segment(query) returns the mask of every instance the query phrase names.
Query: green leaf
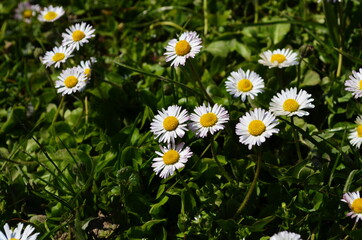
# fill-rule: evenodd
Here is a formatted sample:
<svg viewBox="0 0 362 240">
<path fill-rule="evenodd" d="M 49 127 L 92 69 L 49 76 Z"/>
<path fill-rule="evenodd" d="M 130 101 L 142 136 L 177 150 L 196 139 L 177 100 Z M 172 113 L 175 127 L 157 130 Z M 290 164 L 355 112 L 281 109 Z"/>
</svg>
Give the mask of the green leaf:
<svg viewBox="0 0 362 240">
<path fill-rule="evenodd" d="M 351 186 L 354 176 L 359 170 L 355 170 L 357 169 L 353 170 L 349 173 L 349 174 L 344 186 L 343 191 L 344 192 L 349 192 L 350 184 Z"/>
<path fill-rule="evenodd" d="M 226 58 L 229 52 L 228 42 L 226 41 L 215 41 L 213 42 L 207 46 L 205 50 L 211 53 L 212 55 L 217 56 L 224 58 Z"/>
<path fill-rule="evenodd" d="M 319 84 L 320 84 L 321 80 L 319 74 L 316 72 L 312 70 L 310 70 L 305 74 L 304 79 L 300 86 L 301 87 L 311 86 L 315 86 Z"/>
</svg>

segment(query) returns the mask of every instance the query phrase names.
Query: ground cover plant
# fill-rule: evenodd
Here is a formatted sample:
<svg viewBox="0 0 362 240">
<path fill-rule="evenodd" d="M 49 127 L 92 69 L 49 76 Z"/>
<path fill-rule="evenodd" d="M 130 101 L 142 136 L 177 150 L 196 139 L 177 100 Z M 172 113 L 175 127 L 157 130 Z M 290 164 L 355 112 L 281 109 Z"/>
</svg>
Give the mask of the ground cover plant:
<svg viewBox="0 0 362 240">
<path fill-rule="evenodd" d="M 0 104 L 0 239 L 273 239 L 361 239 L 362 199 L 360 195 L 362 180 L 360 145 L 362 141 L 362 109 L 361 4 L 358 0 L 318 0 L 170 1 L 50 1 L 25 2 L 5 0 L 0 2 Z"/>
</svg>

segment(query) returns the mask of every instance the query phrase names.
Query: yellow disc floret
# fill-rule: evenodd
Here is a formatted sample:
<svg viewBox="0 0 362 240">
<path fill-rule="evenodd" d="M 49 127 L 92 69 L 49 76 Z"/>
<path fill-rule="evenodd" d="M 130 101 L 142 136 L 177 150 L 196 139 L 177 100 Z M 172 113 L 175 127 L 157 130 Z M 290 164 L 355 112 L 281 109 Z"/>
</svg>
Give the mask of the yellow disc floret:
<svg viewBox="0 0 362 240">
<path fill-rule="evenodd" d="M 63 60 L 65 58 L 65 54 L 61 53 L 55 53 L 52 58 L 53 61 L 56 62 Z"/>
<path fill-rule="evenodd" d="M 357 133 L 358 137 L 362 137 L 362 125 L 359 125 L 357 128 Z"/>
<path fill-rule="evenodd" d="M 77 85 L 78 81 L 78 79 L 74 76 L 71 76 L 67 77 L 64 81 L 65 86 L 69 88 L 72 88 Z"/>
<path fill-rule="evenodd" d="M 294 99 L 288 99 L 284 101 L 283 105 L 283 109 L 284 111 L 293 112 L 297 111 L 299 108 L 299 103 Z"/>
<path fill-rule="evenodd" d="M 211 112 L 209 113 L 203 114 L 200 118 L 200 124 L 204 127 L 210 127 L 215 125 L 218 120 L 217 115 Z"/>
<path fill-rule="evenodd" d="M 48 12 L 44 15 L 44 19 L 48 21 L 54 20 L 58 15 L 56 12 L 50 11 Z"/>
<path fill-rule="evenodd" d="M 29 9 L 25 10 L 24 9 L 22 16 L 23 14 L 23 18 L 31 18 L 33 13 L 33 11 Z"/>
<path fill-rule="evenodd" d="M 286 57 L 282 54 L 273 54 L 271 57 L 271 61 L 273 64 L 276 60 L 279 64 L 282 63 L 286 60 Z"/>
<path fill-rule="evenodd" d="M 189 43 L 185 40 L 180 40 L 180 41 L 176 43 L 175 50 L 176 54 L 179 56 L 183 56 L 189 53 L 191 49 L 191 47 Z"/>
<path fill-rule="evenodd" d="M 180 156 L 178 152 L 175 150 L 170 150 L 166 152 L 165 152 L 162 158 L 163 158 L 163 162 L 167 165 L 171 165 L 177 162 L 178 162 Z"/>
<path fill-rule="evenodd" d="M 85 33 L 83 31 L 79 30 L 75 30 L 72 34 L 72 37 L 73 41 L 78 41 L 82 40 L 85 36 Z"/>
<path fill-rule="evenodd" d="M 179 123 L 178 119 L 176 117 L 172 116 L 169 116 L 165 118 L 163 122 L 163 126 L 165 130 L 169 131 L 173 131 L 174 130 L 178 127 Z"/>
<path fill-rule="evenodd" d="M 254 136 L 258 136 L 262 134 L 265 131 L 266 127 L 264 123 L 260 120 L 252 120 L 249 124 L 248 129 L 249 133 Z"/>
<path fill-rule="evenodd" d="M 362 80 L 360 80 L 359 83 L 359 90 L 362 90 Z"/>
<path fill-rule="evenodd" d="M 353 211 L 353 212 L 358 213 L 362 213 L 362 198 L 358 198 L 356 199 L 352 202 L 352 203 L 351 207 Z"/>
<path fill-rule="evenodd" d="M 243 79 L 239 81 L 237 85 L 238 90 L 244 92 L 249 92 L 253 87 L 253 85 L 250 80 L 246 79 Z"/>
<path fill-rule="evenodd" d="M 90 68 L 86 68 L 84 71 L 84 74 L 88 76 L 91 74 L 91 69 Z"/>
</svg>

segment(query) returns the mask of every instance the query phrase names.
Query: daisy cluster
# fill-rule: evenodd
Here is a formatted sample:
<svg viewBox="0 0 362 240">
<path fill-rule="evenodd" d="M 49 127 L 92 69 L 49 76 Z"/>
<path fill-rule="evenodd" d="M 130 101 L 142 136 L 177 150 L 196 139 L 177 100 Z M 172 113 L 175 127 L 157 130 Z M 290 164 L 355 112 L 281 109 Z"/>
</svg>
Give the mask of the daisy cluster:
<svg viewBox="0 0 362 240">
<path fill-rule="evenodd" d="M 162 109 L 154 118 L 151 124 L 150 129 L 156 139 L 161 143 L 168 144 L 165 147 L 160 145 L 161 152 L 156 151 L 158 157 L 153 159 L 152 168 L 153 166 L 155 172 L 163 178 L 166 178 L 174 174 L 177 169 L 183 168 L 188 160 L 192 155 L 190 147 L 184 147 L 185 143 L 183 142 L 177 143 L 177 140 L 184 137 L 186 131 L 190 130 L 194 132 L 197 137 L 203 138 L 210 134 L 212 135 L 221 130 L 224 129 L 224 124 L 228 122 L 229 118 L 229 115 L 227 111 L 223 106 L 216 104 L 212 106 L 209 104 L 205 104 L 195 107 L 194 112 L 189 115 L 188 111 L 177 105 L 170 106 L 166 109 Z"/>
<path fill-rule="evenodd" d="M 89 42 L 89 40 L 95 36 L 95 30 L 91 25 L 84 22 L 80 22 L 73 25 L 66 29 L 64 33 L 62 33 L 62 42 L 60 46 L 56 46 L 51 50 L 46 52 L 44 56 L 39 60 L 47 67 L 59 68 L 66 63 L 68 59 L 74 56 L 74 52 L 80 50 L 80 47 Z M 90 80 L 91 76 L 91 67 L 97 60 L 93 57 L 86 61 L 82 60 L 78 65 L 67 68 L 61 71 L 55 84 L 58 93 L 61 93 L 62 95 L 71 94 L 78 91 L 83 91 Z M 51 5 L 42 9 L 37 5 L 32 5 L 26 2 L 21 2 L 18 6 L 16 10 L 15 18 L 21 20 L 28 22 L 30 21 L 31 17 L 38 15 L 37 19 L 42 22 L 53 22 L 60 18 L 65 12 L 63 7 L 55 7 Z"/>
<path fill-rule="evenodd" d="M 42 8 L 37 4 L 31 4 L 28 2 L 19 2 L 16 9 L 15 8 L 15 13 L 14 18 L 18 20 L 23 21 L 27 23 L 31 23 L 32 19 L 38 18 L 37 19 L 41 22 L 53 22 L 63 16 L 65 12 L 63 8 L 59 6 L 55 6 L 55 7 L 52 5 Z"/>
</svg>

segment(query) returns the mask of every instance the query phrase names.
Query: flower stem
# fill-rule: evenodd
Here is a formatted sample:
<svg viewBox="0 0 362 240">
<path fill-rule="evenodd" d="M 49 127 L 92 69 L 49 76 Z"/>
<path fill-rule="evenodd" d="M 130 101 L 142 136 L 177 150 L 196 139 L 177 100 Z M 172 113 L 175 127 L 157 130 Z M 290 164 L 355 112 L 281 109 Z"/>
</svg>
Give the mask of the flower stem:
<svg viewBox="0 0 362 240">
<path fill-rule="evenodd" d="M 176 172 L 181 182 L 188 192 L 190 192 L 190 195 L 192 193 L 190 188 L 189 187 L 183 179 L 182 176 L 178 170 L 179 169 L 175 169 Z"/>
<path fill-rule="evenodd" d="M 211 139 L 211 144 L 210 142 L 212 154 L 215 161 L 219 169 L 224 177 L 231 183 L 233 183 L 233 180 L 221 164 L 217 157 L 215 146 L 214 144 L 215 144 L 214 138 L 212 134 Z"/>
<path fill-rule="evenodd" d="M 209 103 L 214 104 L 214 102 L 210 96 L 207 92 L 207 91 L 202 83 L 201 79 L 198 73 L 195 68 L 194 63 L 191 58 L 190 61 L 190 67 L 191 75 L 192 79 L 198 83 L 200 88 L 204 95 L 204 96 Z"/>
<path fill-rule="evenodd" d="M 88 98 L 89 97 L 85 96 L 85 101 L 84 99 L 85 104 L 84 102 L 85 108 L 85 123 L 88 124 Z"/>
<path fill-rule="evenodd" d="M 258 157 L 257 161 L 256 170 L 253 181 L 252 182 L 244 199 L 234 216 L 235 219 L 242 211 L 248 202 L 253 191 L 257 182 L 261 167 L 262 161 L 261 163 L 262 153 L 261 148 L 262 147 L 258 148 Z"/>
<path fill-rule="evenodd" d="M 57 118 L 62 107 L 63 107 L 65 96 L 62 96 L 59 104 L 55 114 L 52 121 L 51 126 L 53 126 Z"/>
<path fill-rule="evenodd" d="M 292 116 L 291 119 L 292 128 L 294 140 L 295 142 L 297 152 L 298 160 L 300 163 L 303 159 L 301 154 L 300 145 L 298 139 L 298 134 L 294 127 L 295 126 L 294 123 L 294 116 Z"/>
</svg>

